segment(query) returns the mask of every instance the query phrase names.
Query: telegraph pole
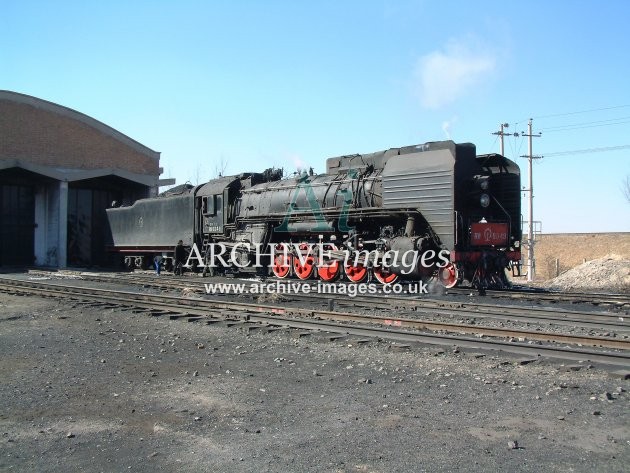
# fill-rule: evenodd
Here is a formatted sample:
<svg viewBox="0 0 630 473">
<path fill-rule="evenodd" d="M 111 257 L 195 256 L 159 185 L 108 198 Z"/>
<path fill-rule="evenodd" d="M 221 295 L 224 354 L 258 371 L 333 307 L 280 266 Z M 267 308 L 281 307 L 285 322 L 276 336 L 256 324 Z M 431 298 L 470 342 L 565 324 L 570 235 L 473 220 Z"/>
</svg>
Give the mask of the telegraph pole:
<svg viewBox="0 0 630 473">
<path fill-rule="evenodd" d="M 500 131 L 491 133 L 494 135 L 498 135 L 500 138 L 500 154 L 505 157 L 504 142 L 504 136 L 513 136 L 517 137 L 520 135 L 517 133 L 512 134 L 510 133 L 506 133 L 504 132 L 504 128 L 508 128 L 510 124 L 506 123 L 501 123 L 500 126 Z"/>
<path fill-rule="evenodd" d="M 532 165 L 533 159 L 538 159 L 542 156 L 534 156 L 532 148 L 532 137 L 541 137 L 541 133 L 535 134 L 532 133 L 532 119 L 530 118 L 528 122 L 528 133 L 524 132 L 520 135 L 528 137 L 528 156 L 521 156 L 528 158 L 528 168 L 529 172 L 528 181 L 528 188 L 525 192 L 529 192 L 528 207 L 529 220 L 528 235 L 528 240 L 527 244 L 528 250 L 528 264 L 527 281 L 530 282 L 534 280 L 535 276 L 534 240 L 533 200 L 533 184 Z"/>
</svg>

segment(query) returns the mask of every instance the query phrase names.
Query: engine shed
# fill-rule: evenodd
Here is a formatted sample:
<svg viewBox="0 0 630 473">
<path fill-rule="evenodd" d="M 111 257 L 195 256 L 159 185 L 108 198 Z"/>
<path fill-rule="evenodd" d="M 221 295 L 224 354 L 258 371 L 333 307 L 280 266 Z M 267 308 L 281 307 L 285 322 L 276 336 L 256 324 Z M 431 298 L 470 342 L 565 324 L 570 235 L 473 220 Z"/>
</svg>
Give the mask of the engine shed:
<svg viewBox="0 0 630 473">
<path fill-rule="evenodd" d="M 38 98 L 10 91 L 0 91 L 0 266 L 41 266 L 63 268 L 69 266 L 81 267 L 105 265 L 107 256 L 103 250 L 109 238 L 105 209 L 116 202 L 120 205 L 128 205 L 138 199 L 157 195 L 159 186 L 174 184 L 174 179 L 159 179 L 162 169 L 159 165 L 160 154 L 101 122 L 75 110 Z"/>
</svg>

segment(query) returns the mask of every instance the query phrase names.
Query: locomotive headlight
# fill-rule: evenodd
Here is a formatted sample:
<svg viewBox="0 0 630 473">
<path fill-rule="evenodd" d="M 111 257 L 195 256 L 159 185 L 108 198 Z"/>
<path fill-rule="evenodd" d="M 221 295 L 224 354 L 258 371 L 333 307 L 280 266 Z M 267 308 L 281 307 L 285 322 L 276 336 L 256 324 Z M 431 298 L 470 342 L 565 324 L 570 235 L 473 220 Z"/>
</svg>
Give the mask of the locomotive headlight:
<svg viewBox="0 0 630 473">
<path fill-rule="evenodd" d="M 490 176 L 484 175 L 477 175 L 473 177 L 474 186 L 475 190 L 487 191 L 489 188 L 490 180 Z"/>
<path fill-rule="evenodd" d="M 489 195 L 484 193 L 485 194 L 481 194 L 480 199 L 480 205 L 485 208 L 489 206 L 490 202 L 490 198 Z"/>
</svg>

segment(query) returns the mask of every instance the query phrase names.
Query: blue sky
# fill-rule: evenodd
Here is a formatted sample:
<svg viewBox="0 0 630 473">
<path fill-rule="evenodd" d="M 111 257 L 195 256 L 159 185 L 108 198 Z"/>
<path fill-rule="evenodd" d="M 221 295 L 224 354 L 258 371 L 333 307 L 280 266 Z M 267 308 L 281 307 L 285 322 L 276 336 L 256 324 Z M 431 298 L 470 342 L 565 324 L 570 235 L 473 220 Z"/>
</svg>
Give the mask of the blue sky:
<svg viewBox="0 0 630 473">
<path fill-rule="evenodd" d="M 307 165 L 322 173 L 327 157 L 447 139 L 476 143 L 478 153 L 499 152 L 499 143 L 493 133 L 501 122 L 510 122 L 509 132 L 524 132 L 529 117 L 543 137 L 534 139 L 534 154 L 630 145 L 630 33 L 630 1 L 553 1 L 508 2 L 410 1 L 178 1 L 41 2 L 0 0 L 0 88 L 36 96 L 84 112 L 162 153 L 163 177 L 175 177 L 179 183 L 213 178 L 224 162 L 227 174 L 258 170 L 279 165 L 290 171 Z M 630 231 L 630 204 L 623 195 L 622 184 L 630 173 L 630 147 L 622 150 L 550 156 L 534 163 L 535 220 L 542 220 L 543 232 Z M 506 155 L 512 159 L 528 151 L 524 138 L 506 139 Z M 518 158 L 526 184 L 526 160 Z"/>
</svg>

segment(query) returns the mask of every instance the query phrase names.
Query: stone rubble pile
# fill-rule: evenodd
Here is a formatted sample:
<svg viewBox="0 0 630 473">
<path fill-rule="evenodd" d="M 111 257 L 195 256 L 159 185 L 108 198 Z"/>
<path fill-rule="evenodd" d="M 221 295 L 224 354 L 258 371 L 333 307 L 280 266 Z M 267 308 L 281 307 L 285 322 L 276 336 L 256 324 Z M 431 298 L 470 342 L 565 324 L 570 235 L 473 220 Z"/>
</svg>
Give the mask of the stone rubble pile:
<svg viewBox="0 0 630 473">
<path fill-rule="evenodd" d="M 588 261 L 563 273 L 557 277 L 546 282 L 545 286 L 552 290 L 572 291 L 581 290 L 595 292 L 626 292 L 630 293 L 630 260 L 614 254 L 610 254 L 602 258 Z"/>
</svg>

